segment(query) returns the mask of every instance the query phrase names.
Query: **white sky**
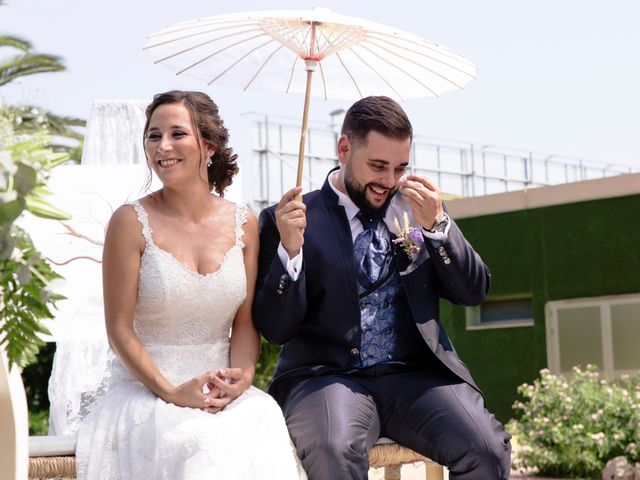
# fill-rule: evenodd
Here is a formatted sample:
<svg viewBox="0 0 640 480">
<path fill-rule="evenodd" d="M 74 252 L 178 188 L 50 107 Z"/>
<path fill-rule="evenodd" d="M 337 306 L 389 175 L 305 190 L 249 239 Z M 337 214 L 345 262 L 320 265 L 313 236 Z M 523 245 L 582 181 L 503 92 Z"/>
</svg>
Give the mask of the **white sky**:
<svg viewBox="0 0 640 480">
<path fill-rule="evenodd" d="M 24 80 L 19 86 L 2 92 L 5 101 L 38 103 L 57 113 L 87 118 L 93 99 L 150 99 L 154 93 L 176 88 L 204 90 L 215 99 L 232 134 L 232 146 L 242 154 L 249 141 L 247 122 L 240 119 L 241 112 L 256 111 L 294 117 L 301 116 L 303 96 L 264 92 L 245 92 L 226 87 L 208 87 L 196 80 L 176 76 L 163 66 L 154 66 L 142 48 L 146 35 L 179 21 L 239 11 L 277 9 L 306 9 L 318 5 L 346 15 L 363 17 L 436 41 L 468 57 L 479 69 L 479 76 L 462 91 L 449 92 L 439 98 L 414 99 L 403 104 L 414 124 L 415 132 L 427 136 L 462 140 L 633 166 L 640 169 L 640 2 L 633 0 L 508 0 L 337 1 L 237 0 L 230 2 L 198 1 L 137 0 L 6 0 L 0 11 L 0 32 L 19 35 L 33 42 L 37 51 L 63 56 L 69 72 L 34 76 Z M 313 99 L 310 119 L 328 124 L 330 110 L 349 107 L 349 102 Z M 0 59 L 10 52 L 0 51 Z"/>
</svg>

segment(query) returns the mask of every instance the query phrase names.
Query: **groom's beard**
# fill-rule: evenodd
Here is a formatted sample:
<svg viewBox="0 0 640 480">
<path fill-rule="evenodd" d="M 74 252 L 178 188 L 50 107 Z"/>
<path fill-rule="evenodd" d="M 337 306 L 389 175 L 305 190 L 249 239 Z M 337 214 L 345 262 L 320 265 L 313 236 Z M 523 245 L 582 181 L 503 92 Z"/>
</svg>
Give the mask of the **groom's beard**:
<svg viewBox="0 0 640 480">
<path fill-rule="evenodd" d="M 397 192 L 399 188 L 390 191 L 388 196 L 384 203 L 379 207 L 374 206 L 366 197 L 366 190 L 369 185 L 380 188 L 384 188 L 373 181 L 363 186 L 361 186 L 354 181 L 353 182 L 349 171 L 345 170 L 344 182 L 347 193 L 356 206 L 367 216 L 371 218 L 383 218 L 390 203 L 392 198 Z"/>
</svg>

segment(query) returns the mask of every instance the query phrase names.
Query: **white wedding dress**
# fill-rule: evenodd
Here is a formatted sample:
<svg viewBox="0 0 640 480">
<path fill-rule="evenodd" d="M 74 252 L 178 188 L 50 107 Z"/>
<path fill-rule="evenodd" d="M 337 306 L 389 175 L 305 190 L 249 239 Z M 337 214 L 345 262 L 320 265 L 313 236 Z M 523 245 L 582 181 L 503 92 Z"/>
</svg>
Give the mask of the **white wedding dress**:
<svg viewBox="0 0 640 480">
<path fill-rule="evenodd" d="M 76 456 L 78 479 L 150 479 L 281 480 L 306 478 L 291 442 L 280 408 L 270 396 L 253 386 L 216 415 L 167 403 L 153 394 L 125 368 L 117 357 L 111 353 L 104 387 L 106 392 L 83 422 L 78 432 Z M 238 207 L 236 213 L 236 244 L 231 247 L 217 271 L 203 276 L 193 271 L 154 244 L 146 213 L 140 202 L 133 202 L 146 242 L 140 268 L 137 303 L 134 315 L 134 328 L 160 370 L 171 383 L 177 385 L 207 371 L 227 367 L 229 363 L 229 333 L 236 311 L 246 296 L 246 280 L 243 255 L 242 225 L 246 220 L 246 208 Z"/>
</svg>

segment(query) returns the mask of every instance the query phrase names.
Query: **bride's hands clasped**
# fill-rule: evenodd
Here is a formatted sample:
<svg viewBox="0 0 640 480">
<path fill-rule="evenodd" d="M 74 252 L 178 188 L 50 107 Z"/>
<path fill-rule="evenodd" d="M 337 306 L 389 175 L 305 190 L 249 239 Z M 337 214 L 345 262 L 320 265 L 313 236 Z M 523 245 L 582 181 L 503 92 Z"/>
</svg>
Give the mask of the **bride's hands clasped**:
<svg viewBox="0 0 640 480">
<path fill-rule="evenodd" d="M 220 390 L 222 399 L 228 399 L 228 403 L 234 400 L 244 393 L 251 385 L 251 375 L 240 368 L 234 368 L 228 367 L 210 373 L 209 378 L 208 387 L 212 390 Z"/>
<path fill-rule="evenodd" d="M 215 413 L 223 409 L 232 399 L 222 394 L 221 389 L 210 384 L 212 373 L 209 372 L 193 378 L 175 387 L 171 393 L 165 400 L 176 405 L 184 407 L 199 408 L 210 413 Z"/>
</svg>

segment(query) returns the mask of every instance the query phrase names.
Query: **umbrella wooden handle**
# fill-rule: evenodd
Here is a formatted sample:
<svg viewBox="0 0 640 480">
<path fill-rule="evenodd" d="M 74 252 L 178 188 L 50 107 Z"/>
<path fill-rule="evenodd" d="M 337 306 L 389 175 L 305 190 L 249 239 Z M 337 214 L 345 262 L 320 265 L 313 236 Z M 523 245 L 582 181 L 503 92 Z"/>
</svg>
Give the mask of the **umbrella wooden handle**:
<svg viewBox="0 0 640 480">
<path fill-rule="evenodd" d="M 302 179 L 304 159 L 305 146 L 307 131 L 309 106 L 310 102 L 311 84 L 313 71 L 309 69 L 307 71 L 307 76 L 305 98 L 301 131 L 297 172 L 296 186 L 302 186 Z M 301 201 L 302 197 L 300 193 L 293 198 L 297 201 Z"/>
</svg>

